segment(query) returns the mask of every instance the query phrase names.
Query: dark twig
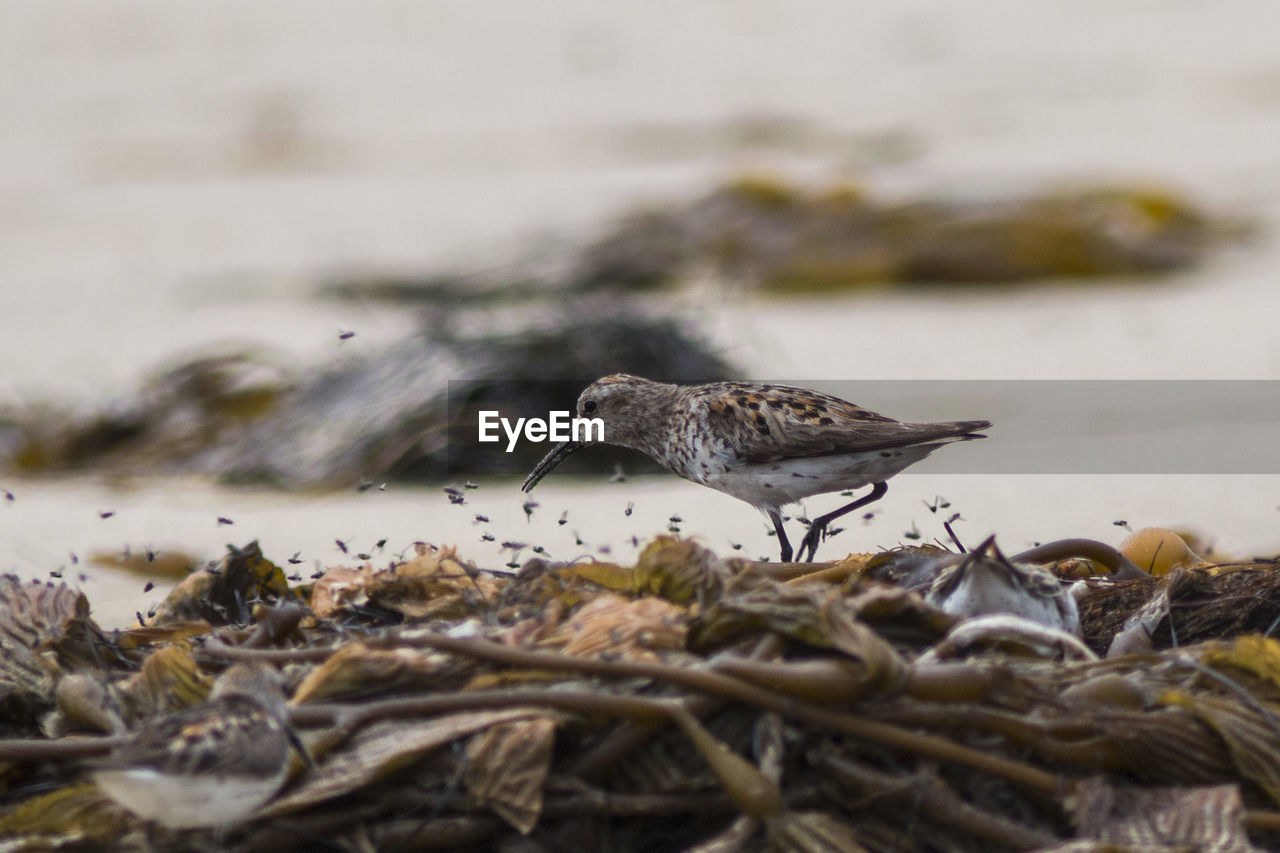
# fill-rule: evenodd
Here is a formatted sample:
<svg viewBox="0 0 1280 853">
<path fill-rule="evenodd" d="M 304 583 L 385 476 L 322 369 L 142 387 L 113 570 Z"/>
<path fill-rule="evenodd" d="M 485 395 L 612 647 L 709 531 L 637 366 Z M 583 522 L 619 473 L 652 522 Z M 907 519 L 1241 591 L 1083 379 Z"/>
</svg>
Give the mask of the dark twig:
<svg viewBox="0 0 1280 853">
<path fill-rule="evenodd" d="M 108 737 L 48 739 L 0 739 L 0 761 L 32 761 L 91 758 L 106 755 L 126 739 L 122 736 L 108 736 Z"/>
</svg>

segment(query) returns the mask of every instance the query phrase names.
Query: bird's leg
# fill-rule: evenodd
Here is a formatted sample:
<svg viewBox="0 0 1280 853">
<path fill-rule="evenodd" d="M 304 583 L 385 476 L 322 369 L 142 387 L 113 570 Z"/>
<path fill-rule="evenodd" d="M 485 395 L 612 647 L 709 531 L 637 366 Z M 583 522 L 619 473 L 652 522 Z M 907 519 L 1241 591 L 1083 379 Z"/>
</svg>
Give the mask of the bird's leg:
<svg viewBox="0 0 1280 853">
<path fill-rule="evenodd" d="M 870 493 L 836 510 L 822 516 L 813 521 L 799 548 L 796 557 L 797 561 L 811 562 L 815 559 L 817 545 L 825 538 L 826 528 L 830 522 L 850 512 L 880 499 L 887 491 L 887 484 L 883 482 L 874 483 Z M 807 547 L 809 555 L 807 560 L 803 559 Z"/>
<path fill-rule="evenodd" d="M 781 551 L 780 562 L 790 562 L 792 558 L 792 547 L 786 535 L 781 515 L 779 509 L 770 509 L 766 511 L 774 526 L 775 531 L 780 544 Z"/>
</svg>

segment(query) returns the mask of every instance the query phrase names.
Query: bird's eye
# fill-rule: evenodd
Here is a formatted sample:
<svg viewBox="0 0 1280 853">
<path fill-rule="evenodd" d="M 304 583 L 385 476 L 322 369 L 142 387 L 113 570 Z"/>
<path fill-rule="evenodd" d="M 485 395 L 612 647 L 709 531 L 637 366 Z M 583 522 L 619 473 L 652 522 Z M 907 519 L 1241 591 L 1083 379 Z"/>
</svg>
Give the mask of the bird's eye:
<svg viewBox="0 0 1280 853">
<path fill-rule="evenodd" d="M 589 414 L 595 412 L 599 406 L 595 400 L 589 400 L 583 403 L 583 412 Z"/>
</svg>

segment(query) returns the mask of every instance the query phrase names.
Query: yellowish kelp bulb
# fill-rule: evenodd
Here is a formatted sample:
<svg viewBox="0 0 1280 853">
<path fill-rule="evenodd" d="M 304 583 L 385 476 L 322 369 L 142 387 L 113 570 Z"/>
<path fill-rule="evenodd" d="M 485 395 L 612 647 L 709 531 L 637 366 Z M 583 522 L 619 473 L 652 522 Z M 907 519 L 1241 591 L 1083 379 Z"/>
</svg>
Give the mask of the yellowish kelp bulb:
<svg viewBox="0 0 1280 853">
<path fill-rule="evenodd" d="M 1134 563 L 1154 576 L 1163 576 L 1175 568 L 1195 565 L 1202 562 L 1201 558 L 1191 550 L 1181 536 L 1171 529 L 1151 527 L 1141 529 L 1133 533 L 1120 545 L 1119 550 Z"/>
</svg>

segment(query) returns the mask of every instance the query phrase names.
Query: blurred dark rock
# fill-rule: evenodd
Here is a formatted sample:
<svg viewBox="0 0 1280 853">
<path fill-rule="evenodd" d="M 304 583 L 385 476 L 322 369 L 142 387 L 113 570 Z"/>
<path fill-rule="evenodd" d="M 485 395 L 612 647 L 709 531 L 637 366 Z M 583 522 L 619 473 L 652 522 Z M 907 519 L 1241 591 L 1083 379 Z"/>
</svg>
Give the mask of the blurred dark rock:
<svg viewBox="0 0 1280 853">
<path fill-rule="evenodd" d="M 701 381 L 730 378 L 733 370 L 672 320 L 607 314 L 573 317 L 556 325 L 507 333 L 454 336 L 447 332 L 425 331 L 376 353 L 319 369 L 290 371 L 259 353 L 246 352 L 192 360 L 149 381 L 136 397 L 90 412 L 65 411 L 49 405 L 0 415 L 4 428 L 0 469 L 28 474 L 87 469 L 128 476 L 162 473 L 196 473 L 236 482 L 261 482 L 289 488 L 371 486 L 374 479 L 435 479 L 478 473 L 525 473 L 548 448 L 521 440 L 515 452 L 506 453 L 506 436 L 497 444 L 478 444 L 477 411 L 489 408 L 510 419 L 547 416 L 551 410 L 572 410 L 579 391 L 598 376 L 626 371 L 661 380 Z M 642 455 L 601 448 L 568 468 L 607 470 L 620 458 L 639 469 Z"/>
</svg>

